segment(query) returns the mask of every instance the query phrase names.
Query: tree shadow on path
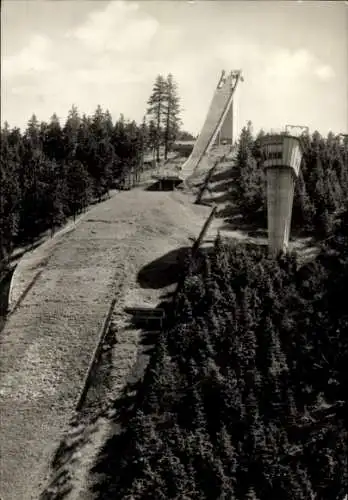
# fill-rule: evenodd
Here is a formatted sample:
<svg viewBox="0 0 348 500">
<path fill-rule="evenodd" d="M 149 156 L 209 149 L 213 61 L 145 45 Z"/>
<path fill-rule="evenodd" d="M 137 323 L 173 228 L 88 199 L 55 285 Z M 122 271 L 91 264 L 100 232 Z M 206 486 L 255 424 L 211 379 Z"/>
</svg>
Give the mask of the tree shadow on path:
<svg viewBox="0 0 348 500">
<path fill-rule="evenodd" d="M 151 328 L 142 331 L 140 344 L 139 344 L 136 361 L 127 377 L 125 386 L 120 396 L 114 401 L 112 410 L 109 416 L 112 432 L 99 453 L 96 462 L 90 470 L 89 474 L 93 479 L 90 488 L 90 492 L 96 500 L 106 500 L 112 498 L 117 498 L 118 485 L 120 478 L 118 472 L 122 465 L 125 453 L 130 444 L 128 431 L 129 423 L 136 409 L 138 399 L 144 389 L 143 379 L 150 362 L 151 356 L 156 346 L 159 332 Z"/>
<path fill-rule="evenodd" d="M 157 259 L 147 264 L 138 272 L 137 281 L 140 286 L 145 289 L 159 289 L 168 287 L 177 283 L 182 267 L 181 263 L 184 261 L 185 257 L 189 255 L 190 249 L 189 245 L 171 251 Z"/>
</svg>

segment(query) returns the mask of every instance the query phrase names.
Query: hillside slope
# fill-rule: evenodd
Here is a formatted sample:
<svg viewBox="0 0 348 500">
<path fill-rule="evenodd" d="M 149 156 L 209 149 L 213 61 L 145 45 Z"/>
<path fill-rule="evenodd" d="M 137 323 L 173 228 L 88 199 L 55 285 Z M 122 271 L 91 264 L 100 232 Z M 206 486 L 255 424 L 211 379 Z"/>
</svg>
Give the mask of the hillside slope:
<svg viewBox="0 0 348 500">
<path fill-rule="evenodd" d="M 18 279 L 23 291 L 38 269 L 42 271 L 22 302 L 8 319 L 1 336 L 1 353 L 0 384 L 2 428 L 0 447 L 2 452 L 0 496 L 4 499 L 27 500 L 37 498 L 49 473 L 50 459 L 67 425 L 101 326 L 110 306 L 111 299 L 119 292 L 127 299 L 127 305 L 141 302 L 156 305 L 161 291 L 152 289 L 130 291 L 128 285 L 135 278 L 127 275 L 129 270 L 138 272 L 143 266 L 173 250 L 189 244 L 189 237 L 197 236 L 210 210 L 206 207 L 192 207 L 182 193 L 153 192 L 137 189 L 122 193 L 90 210 L 73 230 L 61 234 L 35 251 L 35 256 L 26 256 L 20 267 L 26 268 L 27 284 Z M 18 296 L 18 291 L 12 289 L 12 296 Z"/>
</svg>

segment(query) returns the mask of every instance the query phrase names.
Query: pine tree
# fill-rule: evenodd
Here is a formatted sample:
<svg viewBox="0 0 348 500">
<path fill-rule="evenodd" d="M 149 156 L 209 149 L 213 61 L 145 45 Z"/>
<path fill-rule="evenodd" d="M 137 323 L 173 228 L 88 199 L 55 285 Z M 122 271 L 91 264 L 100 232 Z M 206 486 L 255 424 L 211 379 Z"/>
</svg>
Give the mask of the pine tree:
<svg viewBox="0 0 348 500">
<path fill-rule="evenodd" d="M 230 477 L 234 485 L 236 484 L 237 462 L 237 454 L 232 442 L 231 436 L 228 432 L 226 427 L 223 422 L 220 429 L 216 436 L 216 449 L 217 453 L 220 457 L 226 472 L 226 475 Z"/>
<path fill-rule="evenodd" d="M 45 155 L 51 160 L 55 160 L 59 162 L 63 160 L 65 156 L 64 151 L 63 136 L 63 132 L 58 118 L 55 113 L 51 117 L 50 122 L 45 129 L 43 139 L 43 150 Z"/>
<path fill-rule="evenodd" d="M 179 128 L 180 121 L 179 116 L 180 111 L 179 100 L 177 89 L 177 85 L 175 82 L 172 74 L 169 74 L 165 82 L 165 97 L 164 101 L 165 103 L 163 116 L 164 136 L 164 159 L 167 160 L 168 156 L 168 152 L 171 146 L 175 140 L 178 132 Z"/>
<path fill-rule="evenodd" d="M 307 190 L 302 169 L 301 169 L 296 183 L 295 184 L 295 189 L 293 205 L 292 218 L 292 228 L 297 228 L 304 231 L 309 231 L 313 229 L 312 223 L 315 211 L 314 207 L 310 200 Z"/>
<path fill-rule="evenodd" d="M 64 221 L 65 217 L 63 207 L 64 209 L 64 192 L 62 189 L 61 181 L 59 175 L 59 166 L 54 160 L 50 160 L 47 158 L 43 167 L 41 180 L 43 187 L 43 192 L 41 196 L 41 205 L 42 211 L 45 215 L 45 222 L 51 231 L 51 235 L 53 235 L 56 227 L 60 226 Z"/>
<path fill-rule="evenodd" d="M 32 242 L 39 233 L 46 228 L 43 223 L 44 215 L 40 209 L 40 199 L 43 194 L 43 185 L 40 179 L 41 173 L 44 168 L 45 158 L 43 151 L 42 136 L 40 132 L 40 124 L 34 114 L 29 121 L 23 136 L 23 148 L 22 165 L 23 175 L 21 184 L 22 192 L 22 200 L 20 214 L 20 235 Z"/>
<path fill-rule="evenodd" d="M 143 170 L 144 166 L 144 156 L 146 151 L 148 147 L 149 139 L 149 129 L 148 125 L 146 121 L 146 116 L 144 116 L 143 119 L 140 130 L 140 143 L 141 163 L 141 167 Z"/>
<path fill-rule="evenodd" d="M 187 475 L 185 469 L 178 456 L 175 455 L 170 447 L 166 446 L 165 447 L 163 455 L 158 462 L 158 471 L 165 482 L 166 486 L 166 498 L 182 498 L 187 490 Z"/>
<path fill-rule="evenodd" d="M 71 160 L 75 158 L 77 146 L 78 146 L 78 133 L 81 122 L 81 119 L 77 108 L 74 104 L 69 111 L 67 119 L 63 128 L 65 158 Z"/>
<path fill-rule="evenodd" d="M 254 143 L 253 137 L 251 133 L 251 126 L 243 127 L 238 145 L 236 164 L 236 192 L 238 205 L 243 214 L 248 218 L 253 217 L 255 220 L 255 214 L 261 209 L 265 210 L 264 177 L 261 167 L 259 168 L 256 160 L 253 155 Z"/>
<path fill-rule="evenodd" d="M 162 141 L 162 130 L 161 125 L 165 108 L 166 96 L 166 81 L 162 75 L 158 75 L 156 79 L 155 83 L 153 87 L 152 93 L 148 101 L 148 108 L 147 113 L 153 121 L 155 125 L 155 129 L 154 144 L 156 153 L 157 161 L 158 163 L 160 160 L 160 148 Z"/>
<path fill-rule="evenodd" d="M 90 182 L 87 170 L 81 162 L 77 160 L 75 160 L 68 163 L 66 172 L 67 178 L 68 200 L 68 204 L 70 212 L 75 218 L 78 213 L 86 207 L 90 199 Z"/>
<path fill-rule="evenodd" d="M 33 114 L 29 120 L 26 129 L 24 133 L 24 138 L 26 146 L 31 149 L 31 152 L 35 154 L 42 151 L 42 135 L 40 132 L 40 124 L 35 114 Z"/>
<path fill-rule="evenodd" d="M 10 132 L 7 123 L 1 131 L 1 145 L 0 168 L 0 275 L 2 266 L 6 266 L 7 259 L 13 248 L 14 239 L 17 235 L 19 219 L 20 197 L 20 191 L 19 180 L 17 176 L 18 163 L 18 159 L 9 142 L 9 136 Z"/>
<path fill-rule="evenodd" d="M 91 120 L 89 144 L 89 156 L 88 169 L 94 185 L 94 193 L 100 202 L 102 196 L 107 192 L 111 185 L 112 167 L 114 159 L 114 149 L 111 143 L 110 133 L 112 129 L 112 121 L 110 124 L 110 117 L 105 115 L 100 105 L 98 106 Z"/>
<path fill-rule="evenodd" d="M 151 119 L 149 122 L 148 144 L 148 145 L 151 150 L 153 154 L 153 158 L 155 159 L 156 152 L 157 136 L 157 128 L 154 120 Z"/>
<path fill-rule="evenodd" d="M 162 455 L 163 447 L 163 442 L 157 432 L 153 421 L 150 416 L 144 414 L 141 410 L 137 410 L 130 423 L 130 431 L 132 439 L 131 444 L 131 452 L 129 458 L 129 465 L 132 469 L 135 467 L 139 475 L 143 474 L 151 459 Z"/>
</svg>

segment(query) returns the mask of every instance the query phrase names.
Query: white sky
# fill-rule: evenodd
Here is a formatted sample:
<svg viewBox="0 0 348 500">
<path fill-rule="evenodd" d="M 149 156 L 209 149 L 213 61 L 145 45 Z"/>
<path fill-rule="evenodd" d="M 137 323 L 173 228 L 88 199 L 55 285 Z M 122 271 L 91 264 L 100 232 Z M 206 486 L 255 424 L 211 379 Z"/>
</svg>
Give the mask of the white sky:
<svg viewBox="0 0 348 500">
<path fill-rule="evenodd" d="M 178 84 L 182 103 L 184 128 L 196 134 L 200 129 L 222 69 L 242 69 L 245 80 L 240 86 L 237 102 L 239 127 L 251 119 L 255 129 L 283 128 L 288 123 L 310 126 L 310 130 L 348 132 L 348 2 L 304 1 L 202 1 L 188 2 L 184 0 L 141 1 L 29 0 L 2 0 L 1 17 L 1 63 L 1 121 L 7 120 L 11 126 L 24 126 L 33 112 L 42 120 L 47 120 L 55 111 L 63 122 L 73 102 L 82 113 L 92 113 L 98 104 L 109 109 L 115 119 L 122 113 L 129 119 L 141 120 L 146 110 L 146 102 L 157 74 L 172 72 Z"/>
</svg>

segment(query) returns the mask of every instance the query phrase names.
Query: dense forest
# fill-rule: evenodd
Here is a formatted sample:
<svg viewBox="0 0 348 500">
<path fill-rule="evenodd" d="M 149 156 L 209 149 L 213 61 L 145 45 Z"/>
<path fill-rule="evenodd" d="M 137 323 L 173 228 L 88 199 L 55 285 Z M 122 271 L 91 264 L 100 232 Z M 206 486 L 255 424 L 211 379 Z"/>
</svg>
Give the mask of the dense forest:
<svg viewBox="0 0 348 500">
<path fill-rule="evenodd" d="M 243 244 L 234 245 L 218 236 L 211 252 L 187 257 L 178 289 L 168 312 L 165 326 L 159 333 L 152 357 L 128 413 L 118 413 L 124 420 L 124 432 L 112 440 L 103 470 L 107 475 L 98 498 L 141 499 L 224 499 L 229 500 L 330 499 L 341 500 L 348 491 L 348 400 L 347 396 L 348 316 L 345 299 L 348 295 L 348 181 L 347 144 L 331 134 L 324 139 L 317 132 L 301 139 L 304 150 L 303 167 L 296 189 L 294 207 L 294 231 L 310 234 L 321 241 L 319 254 L 314 261 L 303 264 L 295 253 L 270 258 L 263 247 Z M 254 138 L 249 127 L 243 130 L 239 141 L 231 195 L 244 219 L 266 227 L 266 201 L 265 178 L 262 171 L 259 139 L 263 132 Z"/>
<path fill-rule="evenodd" d="M 126 122 L 122 116 L 114 125 L 109 112 L 99 106 L 92 116 L 80 116 L 76 107 L 72 107 L 65 123 L 62 127 L 57 117 L 53 115 L 49 123 L 39 122 L 36 117 L 32 116 L 25 131 L 5 125 L 1 132 L 0 183 L 1 187 L 0 200 L 0 262 L 4 262 L 14 246 L 30 242 L 43 232 L 49 229 L 53 231 L 69 217 L 75 216 L 86 208 L 91 201 L 100 199 L 114 186 L 116 181 L 120 181 L 132 170 L 140 169 L 142 165 L 142 155 L 148 144 L 148 130 L 145 122 L 140 127 L 134 122 Z"/>
<path fill-rule="evenodd" d="M 295 254 L 280 255 L 275 259 L 269 258 L 261 247 L 232 246 L 218 236 L 212 252 L 186 259 L 182 280 L 167 318 L 167 324 L 159 334 L 157 344 L 129 415 L 125 417 L 125 432 L 113 441 L 107 461 L 108 478 L 99 498 L 132 499 L 219 499 L 278 500 L 341 499 L 348 490 L 348 415 L 347 411 L 348 315 L 345 298 L 348 294 L 348 210 L 340 216 L 330 239 L 325 244 L 316 260 L 300 267 Z"/>
<path fill-rule="evenodd" d="M 319 256 L 312 262 L 301 265 L 295 253 L 269 258 L 262 247 L 229 244 L 218 236 L 211 251 L 188 255 L 182 269 L 180 282 L 132 407 L 122 434 L 116 441 L 109 456 L 105 491 L 99 498 L 132 499 L 177 499 L 276 500 L 341 499 L 348 490 L 348 414 L 347 410 L 348 362 L 348 315 L 345 298 L 348 294 L 348 143 L 330 133 L 325 139 L 316 133 L 302 136 L 304 155 L 294 198 L 293 221 L 294 232 L 309 234 L 322 241 Z M 49 123 L 39 122 L 34 115 L 23 132 L 6 124 L 1 131 L 0 187 L 0 271 L 15 246 L 31 242 L 44 231 L 52 230 L 87 208 L 88 204 L 102 199 L 114 185 L 142 169 L 144 152 L 152 149 L 159 157 L 159 148 L 163 146 L 165 157 L 179 132 L 179 103 L 173 78 L 158 75 L 148 105 L 149 124 L 126 121 L 122 116 L 114 124 L 109 112 L 99 106 L 92 116 L 80 115 L 73 106 L 63 126 L 54 114 Z M 242 130 L 238 145 L 231 201 L 245 220 L 266 228 L 266 200 L 265 177 L 261 166 L 260 141 L 263 131 L 253 138 L 250 126 Z"/>
<path fill-rule="evenodd" d="M 113 186 L 122 184 L 128 176 L 137 177 L 144 167 L 144 152 L 152 152 L 160 160 L 160 148 L 164 149 L 165 159 L 179 133 L 189 136 L 188 132 L 180 131 L 178 87 L 172 75 L 157 75 L 148 104 L 148 120 L 144 117 L 143 123 L 139 125 L 134 121 L 126 121 L 122 114 L 115 124 L 109 111 L 104 111 L 99 105 L 92 116 L 80 115 L 76 107 L 72 107 L 63 126 L 55 113 L 49 122 L 39 122 L 35 115 L 31 117 L 26 128 L 23 132 L 17 127 L 12 128 L 6 123 L 1 129 L 0 184 L 0 269 L 5 266 L 8 258 L 15 246 L 31 242 L 49 228 L 52 232 L 70 217 L 74 217 L 86 208 L 94 200 L 99 201 Z"/>
<path fill-rule="evenodd" d="M 333 229 L 335 219 L 338 213 L 344 209 L 348 199 L 348 136 L 343 141 L 341 136 L 330 133 L 325 139 L 317 131 L 312 134 L 302 134 L 301 139 L 303 155 L 299 177 L 296 183 L 292 221 L 293 234 L 299 233 L 312 235 L 317 239 L 327 238 Z M 266 178 L 262 166 L 262 161 L 260 147 L 260 139 L 266 135 L 262 130 L 253 138 L 250 125 L 242 130 L 238 146 L 233 191 L 232 198 L 233 204 L 237 205 L 239 213 L 243 215 L 244 220 L 266 228 L 267 224 Z M 225 215 L 229 215 L 228 208 Z"/>
</svg>

